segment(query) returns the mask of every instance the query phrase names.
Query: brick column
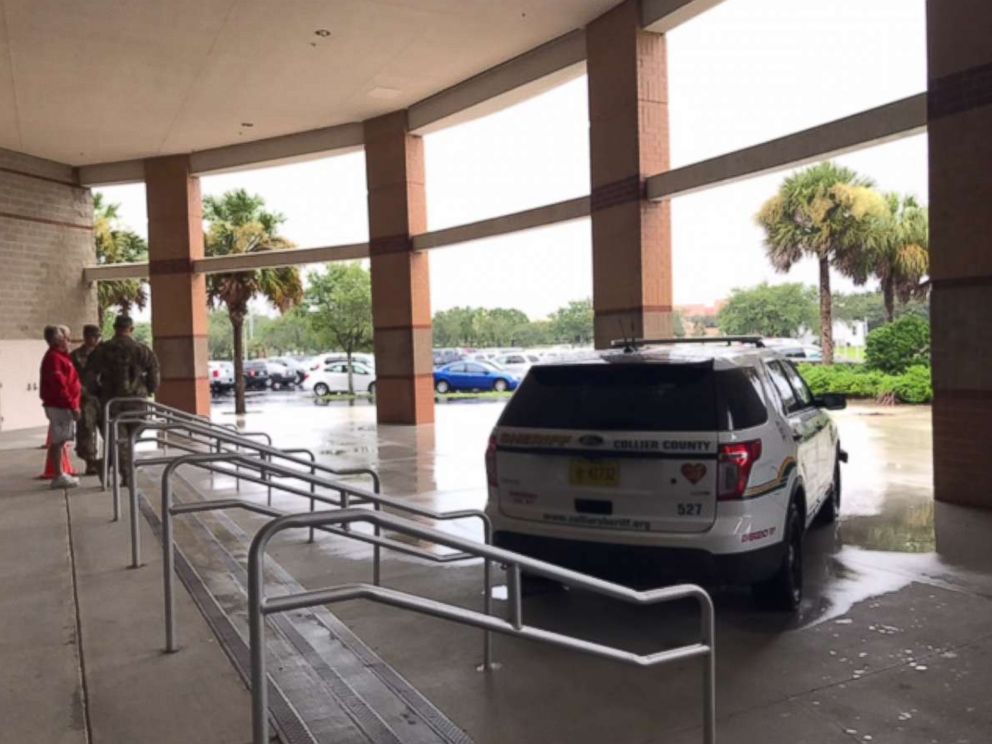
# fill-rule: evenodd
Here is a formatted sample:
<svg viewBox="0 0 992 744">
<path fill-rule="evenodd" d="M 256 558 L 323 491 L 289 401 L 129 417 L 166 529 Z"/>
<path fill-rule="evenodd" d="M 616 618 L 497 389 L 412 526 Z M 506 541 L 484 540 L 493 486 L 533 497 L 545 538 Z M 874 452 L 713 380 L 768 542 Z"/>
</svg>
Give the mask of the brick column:
<svg viewBox="0 0 992 744">
<path fill-rule="evenodd" d="M 645 201 L 644 179 L 669 168 L 666 60 L 665 36 L 641 30 L 637 0 L 627 0 L 587 26 L 587 60 L 589 101 L 593 272 L 593 296 L 596 346 L 601 348 L 621 336 L 656 337 L 672 335 L 672 292 L 670 203 Z"/>
<path fill-rule="evenodd" d="M 434 421 L 432 338 L 429 288 L 429 266 L 427 254 L 413 251 L 411 235 L 426 231 L 423 143 L 420 137 L 409 134 L 406 128 L 406 111 L 401 111 L 364 122 L 372 286 L 374 337 L 377 383 L 377 421 L 391 424 L 426 424 Z"/>
<path fill-rule="evenodd" d="M 992 488 L 989 484 L 988 448 L 992 438 L 992 324 L 988 323 L 992 299 L 992 147 L 992 6 L 985 0 L 960 0 L 952 3 L 931 1 L 927 3 L 929 84 L 928 108 L 931 268 L 932 287 L 931 308 L 934 387 L 933 420 L 935 497 L 941 501 L 992 507 Z"/>
<path fill-rule="evenodd" d="M 156 398 L 158 402 L 200 414 L 209 414 L 210 394 L 207 367 L 208 356 L 205 278 L 192 273 L 192 260 L 203 257 L 202 206 L 198 179 L 190 174 L 188 156 L 169 156 L 145 160 L 145 175 L 148 224 L 149 262 L 152 326 L 154 349 L 160 364 L 162 379 Z"/>
</svg>

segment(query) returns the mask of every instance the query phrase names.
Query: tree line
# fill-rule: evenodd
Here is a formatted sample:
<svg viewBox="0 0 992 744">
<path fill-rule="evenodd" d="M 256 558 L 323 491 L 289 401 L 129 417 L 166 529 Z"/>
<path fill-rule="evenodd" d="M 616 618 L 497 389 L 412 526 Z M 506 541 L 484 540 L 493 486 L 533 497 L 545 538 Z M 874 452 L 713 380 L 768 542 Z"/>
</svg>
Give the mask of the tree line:
<svg viewBox="0 0 992 744">
<path fill-rule="evenodd" d="M 754 287 L 734 289 L 714 320 L 713 325 L 724 335 L 759 335 L 771 337 L 796 337 L 806 330 L 819 335 L 821 331 L 819 292 L 816 287 L 795 283 L 776 285 L 763 283 Z M 898 299 L 888 308 L 884 294 L 881 290 L 846 294 L 834 293 L 831 298 L 832 320 L 850 324 L 865 322 L 867 332 L 906 315 L 918 316 L 925 319 L 929 317 L 929 303 L 926 297 L 911 297 L 904 302 Z"/>
</svg>

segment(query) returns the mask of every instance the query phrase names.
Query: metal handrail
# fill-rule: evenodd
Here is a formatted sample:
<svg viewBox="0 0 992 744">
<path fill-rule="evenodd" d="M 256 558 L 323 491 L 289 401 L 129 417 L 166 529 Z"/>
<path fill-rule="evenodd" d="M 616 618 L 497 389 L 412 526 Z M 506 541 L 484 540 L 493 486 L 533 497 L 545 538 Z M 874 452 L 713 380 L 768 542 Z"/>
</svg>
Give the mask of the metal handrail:
<svg viewBox="0 0 992 744">
<path fill-rule="evenodd" d="M 316 456 L 310 450 L 300 449 L 281 450 L 271 446 L 271 437 L 265 432 L 245 432 L 231 431 L 224 425 L 219 425 L 183 411 L 151 402 L 148 410 L 123 411 L 105 422 L 105 429 L 110 431 L 105 440 L 111 443 L 110 449 L 116 456 L 119 427 L 122 423 L 149 423 L 149 414 L 167 420 L 176 419 L 170 429 L 179 429 L 190 434 L 195 433 L 236 446 L 239 451 L 243 448 L 259 451 L 269 456 L 306 465 L 300 458 L 290 457 L 291 453 L 299 452 L 308 455 L 311 468 L 335 475 L 364 475 L 370 477 L 376 492 L 380 490 L 380 482 L 377 472 L 368 468 L 334 468 L 316 463 Z M 117 467 L 112 467 L 112 487 L 113 519 L 118 522 L 120 514 L 120 487 Z M 131 524 L 132 566 L 137 567 L 140 563 L 139 539 L 136 516 L 132 508 Z M 107 402 L 105 409 L 108 413 L 114 403 L 142 401 L 138 398 L 115 398 Z M 250 436 L 264 436 L 269 444 L 265 446 L 250 440 Z M 130 462 L 134 462 L 136 438 L 128 442 L 130 449 Z M 134 488 L 129 488 L 132 507 L 136 502 Z M 240 492 L 240 478 L 236 486 Z M 133 471 L 128 479 L 133 482 Z M 110 457 L 105 456 L 104 464 Z M 219 441 L 216 448 L 221 449 Z"/>
<path fill-rule="evenodd" d="M 226 425 L 205 421 L 201 421 L 179 418 L 175 423 L 178 430 L 185 432 L 185 439 L 210 447 L 217 446 L 217 451 L 221 451 L 220 441 L 215 443 L 211 438 L 212 433 L 203 433 L 202 428 L 221 432 L 227 437 L 226 441 L 235 445 L 239 451 L 242 446 L 255 446 L 253 442 L 238 443 L 235 439 L 247 440 L 253 437 L 261 437 L 265 439 L 269 447 L 273 449 L 271 436 L 265 431 L 245 431 Z M 147 415 L 140 411 L 127 411 L 119 414 L 113 420 L 113 440 L 119 438 L 119 426 L 128 423 L 138 423 L 149 420 Z M 154 442 L 167 452 L 169 448 L 191 451 L 173 440 L 163 438 L 160 434 L 153 438 L 136 440 L 136 444 L 144 442 Z M 311 450 L 304 448 L 278 449 L 282 454 L 306 454 L 312 463 L 316 463 L 316 457 Z M 119 486 L 115 471 L 112 486 L 115 504 L 115 521 L 119 510 L 117 502 Z M 354 469 L 354 474 L 369 474 L 375 481 L 378 475 L 369 469 Z M 171 414 L 156 412 L 154 420 L 171 420 Z M 196 435 L 206 437 L 207 441 L 195 439 Z M 344 471 L 338 470 L 343 474 L 353 474 L 351 470 Z M 189 424 L 195 424 L 199 428 L 195 429 Z M 130 454 L 134 456 L 133 448 Z M 240 482 L 237 486 L 240 492 Z"/>
<path fill-rule="evenodd" d="M 199 427 L 198 431 L 207 436 L 224 435 L 226 441 L 265 452 L 281 458 L 286 451 L 273 446 L 271 436 L 265 432 L 241 432 L 234 427 L 232 432 L 227 425 L 219 424 L 171 407 L 153 403 L 149 403 L 156 408 L 155 413 L 167 418 L 177 418 Z M 369 468 L 334 468 L 318 464 L 318 469 L 336 475 L 364 475 L 370 477 L 376 492 L 380 491 L 380 480 L 377 473 Z M 146 417 L 146 411 L 126 411 L 113 418 L 117 421 L 126 416 L 126 422 L 134 422 Z M 260 445 L 256 442 L 246 441 L 239 443 L 233 441 L 234 438 L 245 439 L 249 436 L 259 436 L 267 438 L 267 446 Z M 107 407 L 116 402 L 138 400 L 133 398 L 108 400 Z M 202 432 L 204 428 L 212 430 L 209 432 Z"/>
<path fill-rule="evenodd" d="M 705 656 L 703 679 L 703 738 L 705 744 L 715 744 L 715 634 L 713 601 L 703 588 L 689 583 L 646 591 L 638 591 L 499 548 L 479 544 L 390 514 L 360 510 L 335 511 L 284 515 L 266 524 L 253 538 L 248 555 L 248 602 L 252 708 L 252 744 L 266 744 L 268 740 L 268 690 L 266 665 L 264 615 L 355 599 L 365 599 L 508 635 L 558 646 L 643 667 Z M 285 529 L 335 525 L 346 526 L 356 522 L 367 522 L 384 529 L 477 555 L 487 563 L 494 561 L 507 566 L 510 619 L 506 620 L 472 610 L 416 595 L 369 584 L 347 584 L 274 597 L 264 596 L 263 562 L 269 541 Z M 527 625 L 523 621 L 520 579 L 522 570 L 578 588 L 638 605 L 648 605 L 688 598 L 694 598 L 700 606 L 702 641 L 646 655 L 642 655 Z M 357 533 L 342 530 L 339 534 L 353 539 Z"/>
<path fill-rule="evenodd" d="M 160 434 L 155 437 L 140 437 L 136 439 L 136 445 L 147 442 L 160 444 L 165 453 L 169 449 L 177 449 L 185 453 L 195 454 L 204 453 L 203 449 L 164 438 Z M 268 481 L 239 477 L 241 463 L 236 462 L 235 470 L 231 471 L 226 469 L 210 468 L 212 476 L 214 472 L 225 475 L 229 475 L 236 478 L 236 490 L 240 493 L 240 480 L 248 480 L 268 486 L 267 493 L 267 503 L 270 507 L 272 503 L 272 484 Z M 279 450 L 285 454 L 295 454 L 307 457 L 310 463 L 310 473 L 315 475 L 317 466 L 316 457 L 312 450 L 305 448 L 286 448 Z M 187 436 L 191 442 L 211 448 L 209 452 L 224 453 L 240 453 L 240 451 L 223 448 L 220 441 L 216 441 L 216 449 L 213 442 L 197 440 L 192 436 L 195 432 Z M 166 464 L 175 457 L 166 455 L 162 457 L 143 457 L 136 461 L 136 467 L 152 466 Z M 262 455 L 261 458 L 271 460 L 271 456 Z M 311 484 L 311 493 L 315 492 L 314 484 Z M 297 495 L 310 495 L 301 491 Z M 311 500 L 311 511 L 313 511 L 313 501 Z M 312 533 L 309 542 L 313 541 Z"/>
<path fill-rule="evenodd" d="M 192 465 L 240 477 L 233 471 L 216 468 L 212 463 L 241 461 L 248 466 L 295 478 L 307 474 L 291 469 L 232 453 L 199 453 L 168 459 L 161 480 L 161 508 L 163 563 L 163 591 L 165 606 L 166 652 L 175 651 L 175 619 L 173 597 L 174 538 L 172 517 L 178 514 L 216 510 L 239 509 L 274 517 L 285 516 L 287 512 L 236 499 L 217 499 L 177 505 L 172 504 L 172 479 L 179 467 Z M 475 553 L 464 551 L 440 555 L 383 537 L 378 525 L 374 525 L 373 535 L 354 533 L 352 538 L 373 545 L 373 584 L 379 586 L 381 578 L 381 547 L 437 563 L 446 563 L 479 558 Z M 477 509 L 444 513 L 434 518 L 441 520 L 450 520 L 468 518 L 482 518 L 484 543 L 488 545 L 491 541 L 492 532 L 489 517 Z M 487 615 L 492 610 L 490 561 L 483 560 L 484 608 Z M 304 492 L 276 483 L 277 489 L 309 496 L 331 506 L 347 507 L 343 500 L 336 500 L 331 497 Z M 492 647 L 490 633 L 484 635 L 484 662 L 488 667 L 492 662 Z M 311 536 L 314 529 L 334 534 L 346 534 L 350 528 L 347 524 L 343 529 L 321 526 L 311 527 Z M 338 489 L 340 485 L 313 476 L 300 479 Z M 382 509 L 382 503 L 371 502 L 377 512 Z M 248 479 L 265 484 L 270 482 L 264 479 Z M 362 494 L 362 501 L 367 500 L 368 494 Z"/>
<path fill-rule="evenodd" d="M 138 528 L 137 509 L 136 471 L 138 467 L 148 463 L 135 457 L 136 444 L 141 434 L 147 430 L 164 431 L 178 430 L 196 433 L 213 438 L 218 444 L 222 442 L 236 445 L 240 453 L 241 448 L 255 450 L 270 461 L 276 458 L 304 466 L 314 471 L 325 472 L 336 476 L 345 475 L 367 475 L 372 478 L 373 488 L 378 492 L 380 482 L 376 473 L 370 469 L 360 468 L 336 469 L 319 464 L 311 451 L 305 450 L 310 460 L 295 456 L 292 452 L 269 447 L 223 430 L 210 428 L 188 420 L 173 422 L 149 420 L 143 417 L 134 419 L 128 442 L 130 454 L 129 462 L 128 485 L 129 494 L 132 567 L 140 566 L 140 533 Z M 119 514 L 119 485 L 115 468 L 113 484 L 114 513 Z M 115 427 L 127 412 L 114 419 Z M 240 489 L 240 477 L 235 474 Z M 344 506 L 348 506 L 346 496 Z"/>
<path fill-rule="evenodd" d="M 145 407 L 144 412 L 157 412 L 168 413 L 176 417 L 202 421 L 206 422 L 212 426 L 227 428 L 237 431 L 237 427 L 231 424 L 218 424 L 212 421 L 206 416 L 195 414 L 139 396 L 119 396 L 109 399 L 103 406 L 102 430 L 103 440 L 103 453 L 102 476 L 103 490 L 106 491 L 106 487 L 112 455 L 116 450 L 110 445 L 117 438 L 111 439 L 111 410 L 114 406 L 125 403 L 142 403 Z"/>
<path fill-rule="evenodd" d="M 179 418 L 173 421 L 171 412 L 153 412 L 154 418 L 150 418 L 145 411 L 125 411 L 114 417 L 111 423 L 111 440 L 114 444 L 115 460 L 117 452 L 116 442 L 119 438 L 120 425 L 167 421 L 172 424 L 169 430 L 179 430 L 187 433 L 187 438 L 192 439 L 193 434 L 218 439 L 218 434 L 222 434 L 226 442 L 233 444 L 239 448 L 260 446 L 249 438 L 256 436 L 264 437 L 271 444 L 271 436 L 265 432 L 248 432 L 230 431 L 224 426 L 187 418 Z M 113 511 L 113 521 L 118 521 L 120 516 L 120 481 L 116 463 L 112 469 L 111 488 Z M 152 440 L 141 439 L 140 441 L 154 441 L 167 451 L 168 446 L 181 449 L 176 442 L 170 442 L 166 439 L 158 438 Z M 133 442 L 129 440 L 130 454 L 129 460 L 133 465 L 137 438 Z M 317 458 L 308 450 L 303 450 L 315 464 Z M 212 442 L 199 442 L 210 447 Z M 280 452 L 294 452 L 298 450 L 283 450 Z M 129 471 L 129 480 L 135 474 Z M 136 525 L 136 520 L 132 516 L 132 523 Z M 276 451 L 270 444 L 270 450 Z"/>
<path fill-rule="evenodd" d="M 266 432 L 249 432 L 241 431 L 232 424 L 224 424 L 213 422 L 207 417 L 136 396 L 123 396 L 110 399 L 104 405 L 103 430 L 104 449 L 102 481 L 104 491 L 106 491 L 109 478 L 112 471 L 113 488 L 117 488 L 118 472 L 113 466 L 116 462 L 118 454 L 119 427 L 120 419 L 133 420 L 144 419 L 151 415 L 192 422 L 215 429 L 229 431 L 244 437 L 260 437 L 265 439 L 268 445 L 272 447 L 272 437 Z M 124 411 L 116 416 L 112 416 L 112 407 L 125 403 L 142 403 L 142 409 Z M 119 520 L 119 503 L 115 495 L 114 508 L 114 521 Z"/>
</svg>

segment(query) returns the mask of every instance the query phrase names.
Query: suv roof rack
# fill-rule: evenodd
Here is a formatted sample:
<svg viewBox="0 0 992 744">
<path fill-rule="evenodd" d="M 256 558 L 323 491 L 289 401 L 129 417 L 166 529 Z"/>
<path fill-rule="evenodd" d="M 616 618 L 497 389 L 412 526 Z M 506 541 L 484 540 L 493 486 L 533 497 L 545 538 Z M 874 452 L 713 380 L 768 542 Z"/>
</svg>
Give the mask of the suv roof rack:
<svg viewBox="0 0 992 744">
<path fill-rule="evenodd" d="M 711 337 L 672 338 L 648 339 L 634 338 L 613 340 L 609 346 L 614 349 L 621 348 L 626 352 L 632 352 L 639 347 L 649 345 L 699 344 L 713 343 L 729 345 L 733 343 L 751 344 L 758 348 L 766 347 L 761 336 L 713 336 Z"/>
</svg>

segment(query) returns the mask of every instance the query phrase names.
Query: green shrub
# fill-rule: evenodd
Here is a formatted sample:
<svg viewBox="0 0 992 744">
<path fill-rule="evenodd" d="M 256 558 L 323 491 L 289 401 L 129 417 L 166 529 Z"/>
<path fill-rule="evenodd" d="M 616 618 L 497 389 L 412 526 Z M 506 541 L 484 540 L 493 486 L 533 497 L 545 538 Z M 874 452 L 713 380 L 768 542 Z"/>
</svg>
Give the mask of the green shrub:
<svg viewBox="0 0 992 744">
<path fill-rule="evenodd" d="M 800 365 L 800 372 L 815 396 L 827 393 L 840 393 L 856 398 L 873 398 L 877 396 L 880 386 L 885 375 L 879 372 L 867 370 L 863 365 Z"/>
<path fill-rule="evenodd" d="M 929 403 L 932 399 L 932 386 L 929 366 L 916 364 L 901 375 L 891 375 L 875 370 L 868 369 L 866 365 L 839 364 L 830 366 L 820 365 L 800 365 L 798 369 L 813 393 L 818 396 L 827 393 L 840 393 L 852 398 L 874 399 L 892 395 L 901 402 L 913 404 Z"/>
<path fill-rule="evenodd" d="M 901 375 L 894 379 L 893 391 L 902 402 L 916 404 L 929 403 L 933 397 L 932 381 L 930 367 L 923 365 L 917 365 L 909 368 Z"/>
<path fill-rule="evenodd" d="M 930 332 L 929 323 L 923 318 L 916 316 L 903 316 L 897 320 L 874 330 L 868 333 L 865 356 L 867 368 L 888 374 L 897 375 L 916 365 L 929 365 Z"/>
</svg>

